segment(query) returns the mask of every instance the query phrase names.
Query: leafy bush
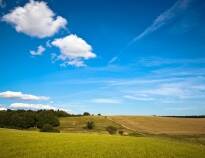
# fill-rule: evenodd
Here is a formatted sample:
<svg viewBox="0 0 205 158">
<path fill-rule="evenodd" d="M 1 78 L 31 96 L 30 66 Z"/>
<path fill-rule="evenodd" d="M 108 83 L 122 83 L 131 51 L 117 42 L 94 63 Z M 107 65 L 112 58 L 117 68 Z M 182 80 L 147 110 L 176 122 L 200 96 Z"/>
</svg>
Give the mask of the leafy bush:
<svg viewBox="0 0 205 158">
<path fill-rule="evenodd" d="M 86 125 L 87 129 L 91 130 L 92 129 L 95 127 L 95 123 L 92 121 L 88 121 Z"/>
<path fill-rule="evenodd" d="M 86 116 L 90 116 L 90 113 L 86 112 L 84 112 L 83 115 Z"/>
<path fill-rule="evenodd" d="M 121 130 L 117 132 L 121 135 L 125 134 L 124 133 L 124 132 L 125 131 Z"/>
<path fill-rule="evenodd" d="M 59 133 L 59 130 L 53 128 L 53 126 L 49 124 L 44 124 L 42 128 L 39 130 L 42 132 L 54 132 Z"/>
<path fill-rule="evenodd" d="M 117 128 L 113 126 L 109 126 L 105 129 L 110 133 L 108 134 L 116 134 L 117 132 Z"/>
</svg>

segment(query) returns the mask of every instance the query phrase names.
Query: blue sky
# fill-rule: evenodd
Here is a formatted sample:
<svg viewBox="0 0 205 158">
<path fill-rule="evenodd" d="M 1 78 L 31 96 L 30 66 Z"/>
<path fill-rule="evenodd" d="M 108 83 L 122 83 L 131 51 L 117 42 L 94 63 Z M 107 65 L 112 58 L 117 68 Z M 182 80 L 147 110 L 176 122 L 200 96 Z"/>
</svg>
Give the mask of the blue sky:
<svg viewBox="0 0 205 158">
<path fill-rule="evenodd" d="M 205 10 L 205 2 L 201 0 L 157 0 L 153 1 L 149 0 L 140 1 L 132 0 L 127 1 L 123 0 L 116 1 L 112 0 L 72 0 L 68 1 L 58 0 L 31 1 L 25 0 L 0 0 L 0 84 L 0 109 L 63 109 L 73 113 L 80 113 L 87 111 L 94 113 L 110 114 L 155 115 L 192 115 L 205 114 Z"/>
</svg>

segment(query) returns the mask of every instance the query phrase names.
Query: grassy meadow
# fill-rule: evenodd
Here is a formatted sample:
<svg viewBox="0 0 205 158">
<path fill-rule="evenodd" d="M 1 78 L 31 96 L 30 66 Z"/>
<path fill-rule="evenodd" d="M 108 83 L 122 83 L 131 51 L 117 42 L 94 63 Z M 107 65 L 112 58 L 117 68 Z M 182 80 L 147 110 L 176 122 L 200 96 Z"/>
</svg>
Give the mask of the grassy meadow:
<svg viewBox="0 0 205 158">
<path fill-rule="evenodd" d="M 110 117 L 100 116 L 82 116 L 80 117 L 64 117 L 60 118 L 60 125 L 58 128 L 61 133 L 43 133 L 32 129 L 28 130 L 20 130 L 0 128 L 0 158 L 69 158 L 114 158 L 118 157 L 125 158 L 198 158 L 205 158 L 205 150 L 204 119 L 175 118 L 126 116 L 114 116 Z M 126 131 L 131 136 L 109 135 L 105 128 L 108 126 L 113 126 L 120 130 Z M 94 121 L 96 126 L 91 130 L 86 129 L 85 126 L 87 121 Z M 175 135 L 175 137 L 170 137 L 170 135 Z"/>
<path fill-rule="evenodd" d="M 114 158 L 118 157 L 127 158 L 175 158 L 201 158 L 205 157 L 205 146 L 200 144 L 195 143 L 191 143 L 184 141 L 180 141 L 168 138 L 146 137 L 115 136 L 112 136 L 105 134 L 73 133 L 43 133 L 32 131 L 25 131 L 6 129 L 0 129 L 0 149 L 1 147 L 0 156 L 2 158 L 69 158 Z"/>
</svg>

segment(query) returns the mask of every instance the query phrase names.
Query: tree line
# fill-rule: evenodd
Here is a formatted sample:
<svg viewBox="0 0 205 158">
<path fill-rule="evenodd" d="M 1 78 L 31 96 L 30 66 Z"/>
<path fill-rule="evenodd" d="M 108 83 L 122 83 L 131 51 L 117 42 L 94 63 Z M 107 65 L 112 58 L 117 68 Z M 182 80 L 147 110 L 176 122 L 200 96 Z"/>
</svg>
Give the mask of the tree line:
<svg viewBox="0 0 205 158">
<path fill-rule="evenodd" d="M 0 111 L 0 127 L 3 128 L 11 128 L 20 129 L 37 128 L 41 129 L 45 126 L 44 125 L 48 126 L 48 125 L 52 127 L 56 127 L 60 125 L 59 118 L 59 117 L 63 117 L 70 116 L 70 114 L 60 110 L 55 111 L 53 110 L 40 110 L 36 111 L 28 110 L 8 110 L 4 111 Z"/>
</svg>

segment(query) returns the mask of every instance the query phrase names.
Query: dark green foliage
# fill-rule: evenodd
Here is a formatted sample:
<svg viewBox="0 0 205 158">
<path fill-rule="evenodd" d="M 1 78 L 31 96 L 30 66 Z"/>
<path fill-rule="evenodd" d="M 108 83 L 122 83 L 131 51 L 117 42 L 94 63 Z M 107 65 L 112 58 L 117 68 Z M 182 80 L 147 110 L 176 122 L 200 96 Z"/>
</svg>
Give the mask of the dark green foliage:
<svg viewBox="0 0 205 158">
<path fill-rule="evenodd" d="M 124 133 L 123 129 L 122 131 L 121 129 L 118 133 L 121 135 L 125 134 Z"/>
<path fill-rule="evenodd" d="M 84 112 L 83 115 L 86 116 L 90 116 L 90 113 L 86 112 Z"/>
<path fill-rule="evenodd" d="M 18 128 L 24 129 L 27 128 L 34 127 L 36 123 L 36 116 L 35 112 L 31 111 L 23 111 L 25 110 L 13 111 L 10 110 L 6 111 L 0 111 L 0 127 Z"/>
<path fill-rule="evenodd" d="M 54 111 L 47 111 L 43 110 L 45 111 L 39 111 L 37 115 L 36 116 L 36 124 L 38 128 L 42 128 L 44 124 L 49 124 L 53 126 L 59 126 L 60 124 L 58 118 L 53 112 Z"/>
<path fill-rule="evenodd" d="M 25 129 L 29 128 L 34 127 L 42 128 L 44 124 L 49 124 L 54 127 L 59 126 L 59 121 L 58 117 L 63 117 L 70 114 L 68 114 L 64 111 L 44 110 L 35 111 L 27 110 L 9 110 L 5 111 L 0 111 L 0 127 L 4 128 L 10 128 Z"/>
<path fill-rule="evenodd" d="M 72 116 L 72 115 L 66 112 L 61 110 L 56 110 L 58 111 L 54 111 L 54 114 L 58 117 L 65 117 Z"/>
<path fill-rule="evenodd" d="M 42 128 L 39 130 L 42 132 L 54 132 L 59 133 L 59 130 L 53 128 L 53 126 L 49 124 L 44 124 Z"/>
<path fill-rule="evenodd" d="M 87 129 L 91 130 L 92 129 L 95 127 L 95 123 L 92 121 L 88 121 L 86 125 Z"/>
<path fill-rule="evenodd" d="M 117 132 L 117 128 L 113 126 L 109 126 L 105 129 L 110 133 L 108 134 L 116 134 Z"/>
</svg>

